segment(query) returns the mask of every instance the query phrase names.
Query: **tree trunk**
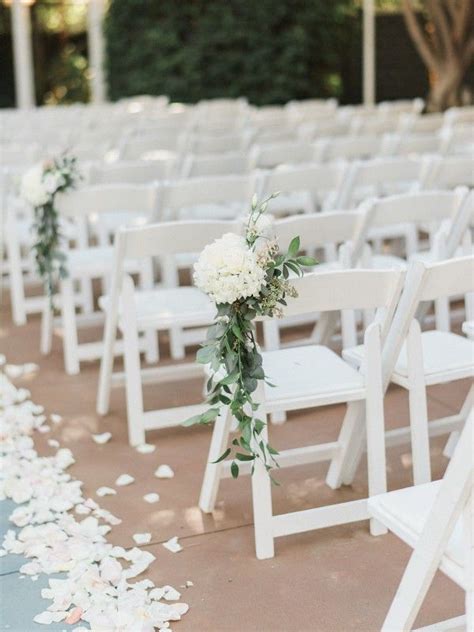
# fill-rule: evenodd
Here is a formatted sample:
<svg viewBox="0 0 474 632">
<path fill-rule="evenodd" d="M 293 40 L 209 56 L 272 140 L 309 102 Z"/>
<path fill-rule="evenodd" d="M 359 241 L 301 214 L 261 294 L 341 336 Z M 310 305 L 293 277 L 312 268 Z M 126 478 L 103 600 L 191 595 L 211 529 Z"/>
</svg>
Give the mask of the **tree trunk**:
<svg viewBox="0 0 474 632">
<path fill-rule="evenodd" d="M 432 112 L 437 112 L 446 110 L 447 108 L 461 105 L 461 97 L 464 74 L 464 69 L 458 60 L 454 60 L 449 64 L 440 66 L 437 76 L 433 76 L 433 81 L 427 99 L 427 111 Z"/>
</svg>

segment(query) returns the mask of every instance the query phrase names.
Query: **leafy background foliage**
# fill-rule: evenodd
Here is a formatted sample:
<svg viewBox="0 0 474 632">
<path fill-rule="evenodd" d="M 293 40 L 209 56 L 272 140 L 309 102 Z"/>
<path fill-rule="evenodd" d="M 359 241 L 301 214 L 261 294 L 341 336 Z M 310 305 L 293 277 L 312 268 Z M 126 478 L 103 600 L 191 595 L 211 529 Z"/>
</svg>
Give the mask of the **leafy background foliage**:
<svg viewBox="0 0 474 632">
<path fill-rule="evenodd" d="M 168 94 L 173 100 L 192 102 L 205 98 L 246 96 L 255 104 L 281 103 L 296 98 L 341 96 L 341 70 L 344 63 L 344 47 L 354 28 L 354 3 L 349 0 L 111 0 L 105 27 L 107 43 L 107 68 L 109 80 L 109 94 L 112 99 L 141 93 Z"/>
</svg>

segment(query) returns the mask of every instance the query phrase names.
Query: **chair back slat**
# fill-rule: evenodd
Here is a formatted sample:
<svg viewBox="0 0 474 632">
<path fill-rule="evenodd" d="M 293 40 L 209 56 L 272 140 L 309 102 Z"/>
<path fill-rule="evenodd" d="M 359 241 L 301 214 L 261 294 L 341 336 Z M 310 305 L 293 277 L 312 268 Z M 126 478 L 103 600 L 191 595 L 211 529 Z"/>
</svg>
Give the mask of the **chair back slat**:
<svg viewBox="0 0 474 632">
<path fill-rule="evenodd" d="M 305 274 L 303 278 L 291 280 L 298 293 L 298 297 L 289 299 L 288 304 L 284 309 L 284 316 L 288 317 L 319 312 L 360 309 L 369 309 L 386 308 L 390 306 L 397 300 L 402 288 L 404 272 L 399 270 L 364 270 L 358 269 Z"/>
<path fill-rule="evenodd" d="M 430 301 L 442 297 L 466 294 L 470 292 L 474 291 L 474 256 L 467 256 L 431 265 L 427 270 L 422 290 L 420 294 L 420 301 Z"/>
</svg>

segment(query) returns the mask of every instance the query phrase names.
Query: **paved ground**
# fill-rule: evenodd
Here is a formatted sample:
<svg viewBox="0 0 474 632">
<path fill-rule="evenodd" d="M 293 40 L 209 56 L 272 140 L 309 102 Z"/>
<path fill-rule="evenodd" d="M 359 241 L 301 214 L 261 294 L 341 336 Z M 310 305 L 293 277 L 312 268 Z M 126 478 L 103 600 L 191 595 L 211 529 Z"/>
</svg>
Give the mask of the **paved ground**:
<svg viewBox="0 0 474 632">
<path fill-rule="evenodd" d="M 55 337 L 53 352 L 47 359 L 38 354 L 39 321 L 32 317 L 26 327 L 12 327 L 6 306 L 1 313 L 0 347 L 10 363 L 38 362 L 41 372 L 21 383 L 32 391 L 32 400 L 63 416 L 65 421 L 46 435 L 37 435 L 39 453 L 49 454 L 46 438 L 57 438 L 62 446 L 71 448 L 77 460 L 70 472 L 84 482 L 85 493 L 93 497 L 98 486 L 112 485 L 119 474 L 127 472 L 136 478 L 135 484 L 120 489 L 118 496 L 100 499 L 101 505 L 124 520 L 110 532 L 110 542 L 132 547 L 132 533 L 151 531 L 152 543 L 147 547 L 157 558 L 148 575 L 159 584 L 169 583 L 177 587 L 192 579 L 194 586 L 182 591 L 191 608 L 182 621 L 172 626 L 176 632 L 196 631 L 209 632 L 290 632 L 374 632 L 379 629 L 408 559 L 409 549 L 394 536 L 370 537 L 366 522 L 277 539 L 275 559 L 258 562 L 254 555 L 249 479 L 223 482 L 216 511 L 211 516 L 203 515 L 196 505 L 210 437 L 209 428 L 175 429 L 149 432 L 146 440 L 158 447 L 152 455 L 140 455 L 127 445 L 124 396 L 121 390 L 114 391 L 110 415 L 100 419 L 95 413 L 95 403 L 98 363 L 86 363 L 78 377 L 64 375 L 60 339 Z M 325 465 L 320 464 L 277 472 L 281 486 L 274 489 L 274 512 L 290 511 L 360 497 L 366 493 L 366 471 L 362 465 L 353 485 L 334 492 L 324 485 Z M 0 594 L 5 605 L 0 628 L 24 632 L 43 627 L 30 624 L 31 618 L 44 607 L 38 596 L 42 583 L 18 578 L 18 559 L 2 558 Z M 335 406 L 290 416 L 287 424 L 272 429 L 274 446 L 281 448 L 336 438 L 344 408 Z M 463 613 L 463 594 L 445 576 L 437 577 L 416 623 L 421 626 Z M 201 381 L 145 387 L 145 403 L 151 407 L 199 402 Z M 429 390 L 430 419 L 458 411 L 469 386 L 461 382 Z M 388 456 L 389 482 L 391 490 L 411 484 L 410 457 L 408 447 L 390 449 Z M 401 389 L 391 389 L 386 399 L 386 418 L 388 427 L 407 424 L 407 397 Z M 432 441 L 433 477 L 440 478 L 447 462 L 442 455 L 444 438 Z M 176 472 L 172 480 L 157 480 L 152 474 L 160 463 L 168 463 Z M 170 553 L 159 544 L 177 534 L 185 550 L 177 554 Z M 91 433 L 111 431 L 114 438 L 102 447 L 91 441 Z M 158 491 L 162 500 L 151 506 L 141 499 L 145 493 Z M 9 507 L 4 505 L 3 528 Z"/>
</svg>

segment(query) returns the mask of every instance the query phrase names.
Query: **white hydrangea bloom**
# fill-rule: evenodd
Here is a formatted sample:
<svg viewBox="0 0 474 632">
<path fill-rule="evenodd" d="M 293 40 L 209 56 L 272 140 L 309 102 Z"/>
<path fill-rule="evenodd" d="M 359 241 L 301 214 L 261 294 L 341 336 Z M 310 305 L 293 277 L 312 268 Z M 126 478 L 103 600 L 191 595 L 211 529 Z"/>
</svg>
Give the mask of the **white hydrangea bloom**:
<svg viewBox="0 0 474 632">
<path fill-rule="evenodd" d="M 64 177 L 61 173 L 56 171 L 57 172 L 50 172 L 45 174 L 43 180 L 43 185 L 46 191 L 49 195 L 53 195 L 65 182 Z"/>
<path fill-rule="evenodd" d="M 258 263 L 256 253 L 248 248 L 244 237 L 231 233 L 227 233 L 209 245 L 205 247 L 194 267 L 194 281 L 197 287 L 204 291 L 218 304 L 232 303 L 238 300 L 258 295 L 265 280 L 265 271 Z"/>
<path fill-rule="evenodd" d="M 37 164 L 29 169 L 22 177 L 21 186 L 21 196 L 30 204 L 35 207 L 44 205 L 49 201 L 50 195 L 45 187 L 43 180 L 43 168 L 42 164 Z"/>
</svg>

